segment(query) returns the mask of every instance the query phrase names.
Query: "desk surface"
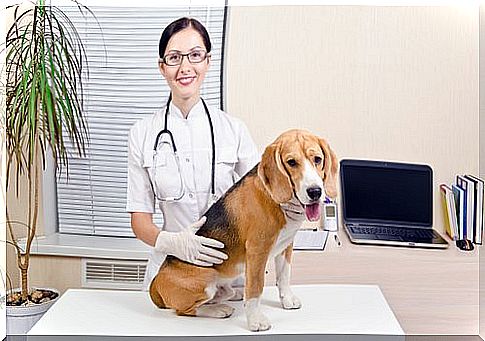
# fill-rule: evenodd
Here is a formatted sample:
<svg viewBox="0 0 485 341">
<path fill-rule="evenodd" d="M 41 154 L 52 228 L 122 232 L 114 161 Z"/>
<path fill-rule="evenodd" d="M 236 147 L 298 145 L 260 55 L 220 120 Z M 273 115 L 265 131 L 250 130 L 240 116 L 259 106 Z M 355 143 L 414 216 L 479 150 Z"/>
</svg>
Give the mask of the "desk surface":
<svg viewBox="0 0 485 341">
<path fill-rule="evenodd" d="M 371 284 L 378 285 L 406 334 L 467 334 L 474 335 L 478 334 L 479 318 L 479 271 L 478 246 L 471 252 L 460 251 L 452 243 L 447 250 L 440 250 L 382 246 L 368 246 L 352 244 L 345 233 L 341 229 L 338 233 L 342 245 L 338 247 L 334 239 L 334 234 L 330 234 L 324 252 L 302 251 L 294 252 L 292 264 L 291 284 Z M 271 263 L 266 285 L 274 285 L 274 276 Z"/>
<path fill-rule="evenodd" d="M 236 310 L 232 317 L 225 319 L 182 317 L 176 316 L 172 310 L 156 308 L 150 301 L 147 292 L 112 291 L 104 290 L 72 289 L 67 291 L 30 331 L 28 335 L 94 335 L 153 336 L 157 335 L 172 336 L 257 335 L 248 330 L 241 302 L 229 302 Z M 263 294 L 262 303 L 263 311 L 272 323 L 272 328 L 268 331 L 256 334 L 288 335 L 317 334 L 346 334 L 403 335 L 403 331 L 388 305 L 378 286 L 340 285 L 306 285 L 293 287 L 295 294 L 299 296 L 302 302 L 302 308 L 298 310 L 285 310 L 281 308 L 276 287 L 266 287 Z"/>
<path fill-rule="evenodd" d="M 338 248 L 331 233 L 324 251 L 294 251 L 291 280 L 292 284 L 361 284 L 378 285 L 406 334 L 440 334 L 477 335 L 479 323 L 479 259 L 478 255 L 480 247 L 471 252 L 460 251 L 452 244 L 447 250 L 440 250 L 379 246 L 368 246 L 351 244 L 345 232 L 340 229 L 339 234 L 342 246 Z M 58 260 L 46 259 L 31 269 L 42 269 L 37 276 L 37 282 L 46 286 L 46 275 L 54 287 L 65 275 L 59 275 Z M 274 285 L 273 262 L 270 262 L 270 272 L 266 278 L 266 285 Z M 80 286 L 80 274 L 76 271 L 70 283 L 70 287 Z M 35 256 L 32 262 L 42 259 L 49 257 Z M 36 276 L 31 276 L 31 282 L 35 283 Z"/>
</svg>

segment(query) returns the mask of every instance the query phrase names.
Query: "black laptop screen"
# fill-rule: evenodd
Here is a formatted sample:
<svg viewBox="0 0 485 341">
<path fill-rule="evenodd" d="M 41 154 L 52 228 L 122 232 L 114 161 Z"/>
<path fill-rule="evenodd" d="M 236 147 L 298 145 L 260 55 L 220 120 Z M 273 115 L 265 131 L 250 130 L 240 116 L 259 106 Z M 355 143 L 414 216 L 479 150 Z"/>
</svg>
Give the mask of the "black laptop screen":
<svg viewBox="0 0 485 341">
<path fill-rule="evenodd" d="M 384 162 L 351 160 L 343 160 L 340 168 L 343 202 L 344 220 L 348 222 L 355 221 L 370 222 L 374 221 L 395 224 L 428 226 L 432 226 L 432 171 L 430 167 L 425 165 L 415 165 Z"/>
</svg>

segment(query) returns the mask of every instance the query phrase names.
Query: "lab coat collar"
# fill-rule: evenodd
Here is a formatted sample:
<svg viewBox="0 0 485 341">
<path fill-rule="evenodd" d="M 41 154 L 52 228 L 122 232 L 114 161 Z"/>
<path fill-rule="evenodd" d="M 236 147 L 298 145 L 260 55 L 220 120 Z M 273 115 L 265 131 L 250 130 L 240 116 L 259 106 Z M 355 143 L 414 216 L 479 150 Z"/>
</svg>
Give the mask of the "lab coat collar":
<svg viewBox="0 0 485 341">
<path fill-rule="evenodd" d="M 196 118 L 197 117 L 203 115 L 205 115 L 205 110 L 201 99 L 199 99 L 199 100 L 192 108 L 189 112 L 187 116 L 187 120 Z M 185 119 L 180 109 L 172 102 L 171 101 L 169 110 L 169 114 L 182 119 Z"/>
</svg>

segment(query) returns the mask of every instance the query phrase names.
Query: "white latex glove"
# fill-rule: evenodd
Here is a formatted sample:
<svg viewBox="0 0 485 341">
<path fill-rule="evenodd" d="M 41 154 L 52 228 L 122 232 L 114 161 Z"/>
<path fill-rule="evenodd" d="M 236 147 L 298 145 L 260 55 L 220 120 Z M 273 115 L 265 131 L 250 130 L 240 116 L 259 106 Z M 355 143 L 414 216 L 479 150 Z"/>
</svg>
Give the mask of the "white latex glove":
<svg viewBox="0 0 485 341">
<path fill-rule="evenodd" d="M 196 265 L 209 267 L 215 264 L 220 264 L 229 257 L 224 253 L 214 249 L 215 248 L 224 248 L 224 244 L 214 239 L 207 238 L 202 236 L 195 235 L 195 232 L 207 221 L 205 216 L 198 221 L 189 226 L 181 232 L 174 232 L 160 231 L 155 244 L 155 249 L 166 254 L 172 255 L 182 260 Z"/>
<path fill-rule="evenodd" d="M 292 198 L 289 202 L 283 203 L 280 204 L 280 207 L 283 211 L 289 223 L 290 222 L 303 222 L 305 219 L 305 214 L 304 209 L 300 203 L 297 198 L 293 197 Z"/>
</svg>

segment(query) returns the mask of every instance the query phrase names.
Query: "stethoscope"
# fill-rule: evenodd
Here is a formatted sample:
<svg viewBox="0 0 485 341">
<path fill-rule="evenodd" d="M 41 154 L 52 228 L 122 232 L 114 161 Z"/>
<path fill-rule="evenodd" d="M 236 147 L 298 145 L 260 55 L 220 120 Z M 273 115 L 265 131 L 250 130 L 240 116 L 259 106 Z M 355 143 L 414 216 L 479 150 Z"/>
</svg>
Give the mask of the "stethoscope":
<svg viewBox="0 0 485 341">
<path fill-rule="evenodd" d="M 153 152 L 153 181 L 152 188 L 157 199 L 161 201 L 179 201 L 185 196 L 185 186 L 181 170 L 179 157 L 172 132 L 168 128 L 168 117 L 170 104 L 172 99 L 171 92 L 166 104 L 164 123 L 164 128 L 157 134 L 154 145 Z M 159 154 L 159 141 L 165 133 L 170 137 L 170 142 L 162 141 L 164 143 L 171 145 L 177 167 L 177 171 L 179 176 L 179 181 L 180 189 L 178 193 L 172 196 L 163 197 L 158 191 L 158 188 L 156 172 L 158 167 L 157 159 Z M 205 101 L 201 98 L 202 103 L 209 123 L 211 136 L 212 159 L 211 166 L 211 195 L 209 199 L 209 207 L 217 200 L 215 193 L 215 142 L 213 126 L 209 111 Z"/>
</svg>

